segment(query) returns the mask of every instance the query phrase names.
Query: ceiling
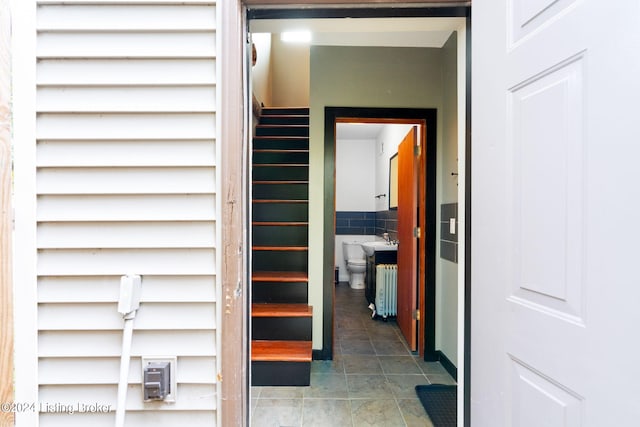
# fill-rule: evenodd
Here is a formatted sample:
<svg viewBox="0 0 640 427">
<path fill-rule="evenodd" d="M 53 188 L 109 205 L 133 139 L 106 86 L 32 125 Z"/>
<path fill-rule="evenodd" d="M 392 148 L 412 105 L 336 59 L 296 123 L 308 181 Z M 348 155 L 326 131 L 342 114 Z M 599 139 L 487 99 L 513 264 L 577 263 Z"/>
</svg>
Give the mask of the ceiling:
<svg viewBox="0 0 640 427">
<path fill-rule="evenodd" d="M 254 33 L 281 33 L 287 31 L 297 31 L 306 30 L 312 33 L 311 45 L 338 46 L 368 46 L 391 47 L 422 47 L 441 48 L 453 31 L 465 25 L 465 18 L 323 18 L 321 19 L 262 19 L 250 21 L 250 31 Z"/>
<path fill-rule="evenodd" d="M 336 123 L 336 140 L 375 140 L 385 126 L 384 124 L 368 123 Z"/>
</svg>

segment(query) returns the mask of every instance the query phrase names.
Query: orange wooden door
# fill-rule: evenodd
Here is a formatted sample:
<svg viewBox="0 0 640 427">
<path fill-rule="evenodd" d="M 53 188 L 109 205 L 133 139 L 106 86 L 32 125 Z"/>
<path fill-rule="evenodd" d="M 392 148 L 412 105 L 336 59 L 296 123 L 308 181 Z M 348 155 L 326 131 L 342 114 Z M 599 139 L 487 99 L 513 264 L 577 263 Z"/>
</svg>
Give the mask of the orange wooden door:
<svg viewBox="0 0 640 427">
<path fill-rule="evenodd" d="M 416 126 L 405 137 L 398 148 L 398 237 L 399 243 L 397 256 L 398 270 L 398 307 L 397 322 L 411 350 L 416 352 L 417 346 L 417 321 L 414 316 L 417 308 L 417 284 L 418 254 L 417 237 L 413 234 L 418 225 L 418 179 L 419 165 L 415 147 L 417 143 Z"/>
</svg>

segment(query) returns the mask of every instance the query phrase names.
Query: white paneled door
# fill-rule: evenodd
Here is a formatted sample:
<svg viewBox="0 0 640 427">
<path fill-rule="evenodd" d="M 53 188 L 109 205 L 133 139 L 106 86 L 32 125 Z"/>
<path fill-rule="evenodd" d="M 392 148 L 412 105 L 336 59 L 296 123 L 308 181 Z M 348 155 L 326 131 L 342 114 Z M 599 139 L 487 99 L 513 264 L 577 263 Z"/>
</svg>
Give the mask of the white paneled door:
<svg viewBox="0 0 640 427">
<path fill-rule="evenodd" d="M 640 129 L 638 125 L 640 90 L 640 3 L 636 0 L 607 1 L 596 0 L 474 0 L 472 12 L 473 43 L 472 216 L 472 299 L 471 426 L 570 426 L 628 426 L 640 424 L 640 338 L 640 284 L 638 243 L 640 238 Z"/>
</svg>

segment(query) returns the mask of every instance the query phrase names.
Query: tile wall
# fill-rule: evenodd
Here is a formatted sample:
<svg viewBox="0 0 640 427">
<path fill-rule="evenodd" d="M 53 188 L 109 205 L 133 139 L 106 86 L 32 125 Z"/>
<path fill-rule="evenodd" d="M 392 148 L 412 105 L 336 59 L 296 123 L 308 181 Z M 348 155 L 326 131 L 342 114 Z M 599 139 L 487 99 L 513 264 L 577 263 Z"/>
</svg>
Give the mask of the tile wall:
<svg viewBox="0 0 640 427">
<path fill-rule="evenodd" d="M 383 232 L 388 232 L 391 239 L 397 239 L 397 210 L 390 210 L 386 211 L 336 211 L 336 235 L 374 235 L 382 236 Z"/>
<path fill-rule="evenodd" d="M 447 260 L 457 263 L 458 237 L 458 220 L 457 215 L 458 207 L 457 203 L 441 204 L 441 221 L 440 225 L 441 229 L 440 250 L 440 257 Z M 456 223 L 453 229 L 454 233 L 451 233 L 451 219 Z"/>
</svg>

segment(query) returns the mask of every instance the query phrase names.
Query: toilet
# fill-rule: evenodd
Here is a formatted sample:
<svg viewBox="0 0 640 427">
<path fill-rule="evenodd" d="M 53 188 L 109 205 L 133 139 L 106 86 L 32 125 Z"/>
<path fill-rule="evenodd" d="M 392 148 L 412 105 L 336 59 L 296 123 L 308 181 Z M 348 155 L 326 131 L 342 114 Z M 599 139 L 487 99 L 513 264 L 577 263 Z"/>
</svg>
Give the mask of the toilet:
<svg viewBox="0 0 640 427">
<path fill-rule="evenodd" d="M 364 280 L 365 276 L 366 264 L 365 253 L 359 242 L 349 242 L 345 241 L 342 243 L 343 247 L 343 255 L 347 271 L 349 275 L 349 284 L 352 289 L 365 289 L 365 284 Z"/>
</svg>

